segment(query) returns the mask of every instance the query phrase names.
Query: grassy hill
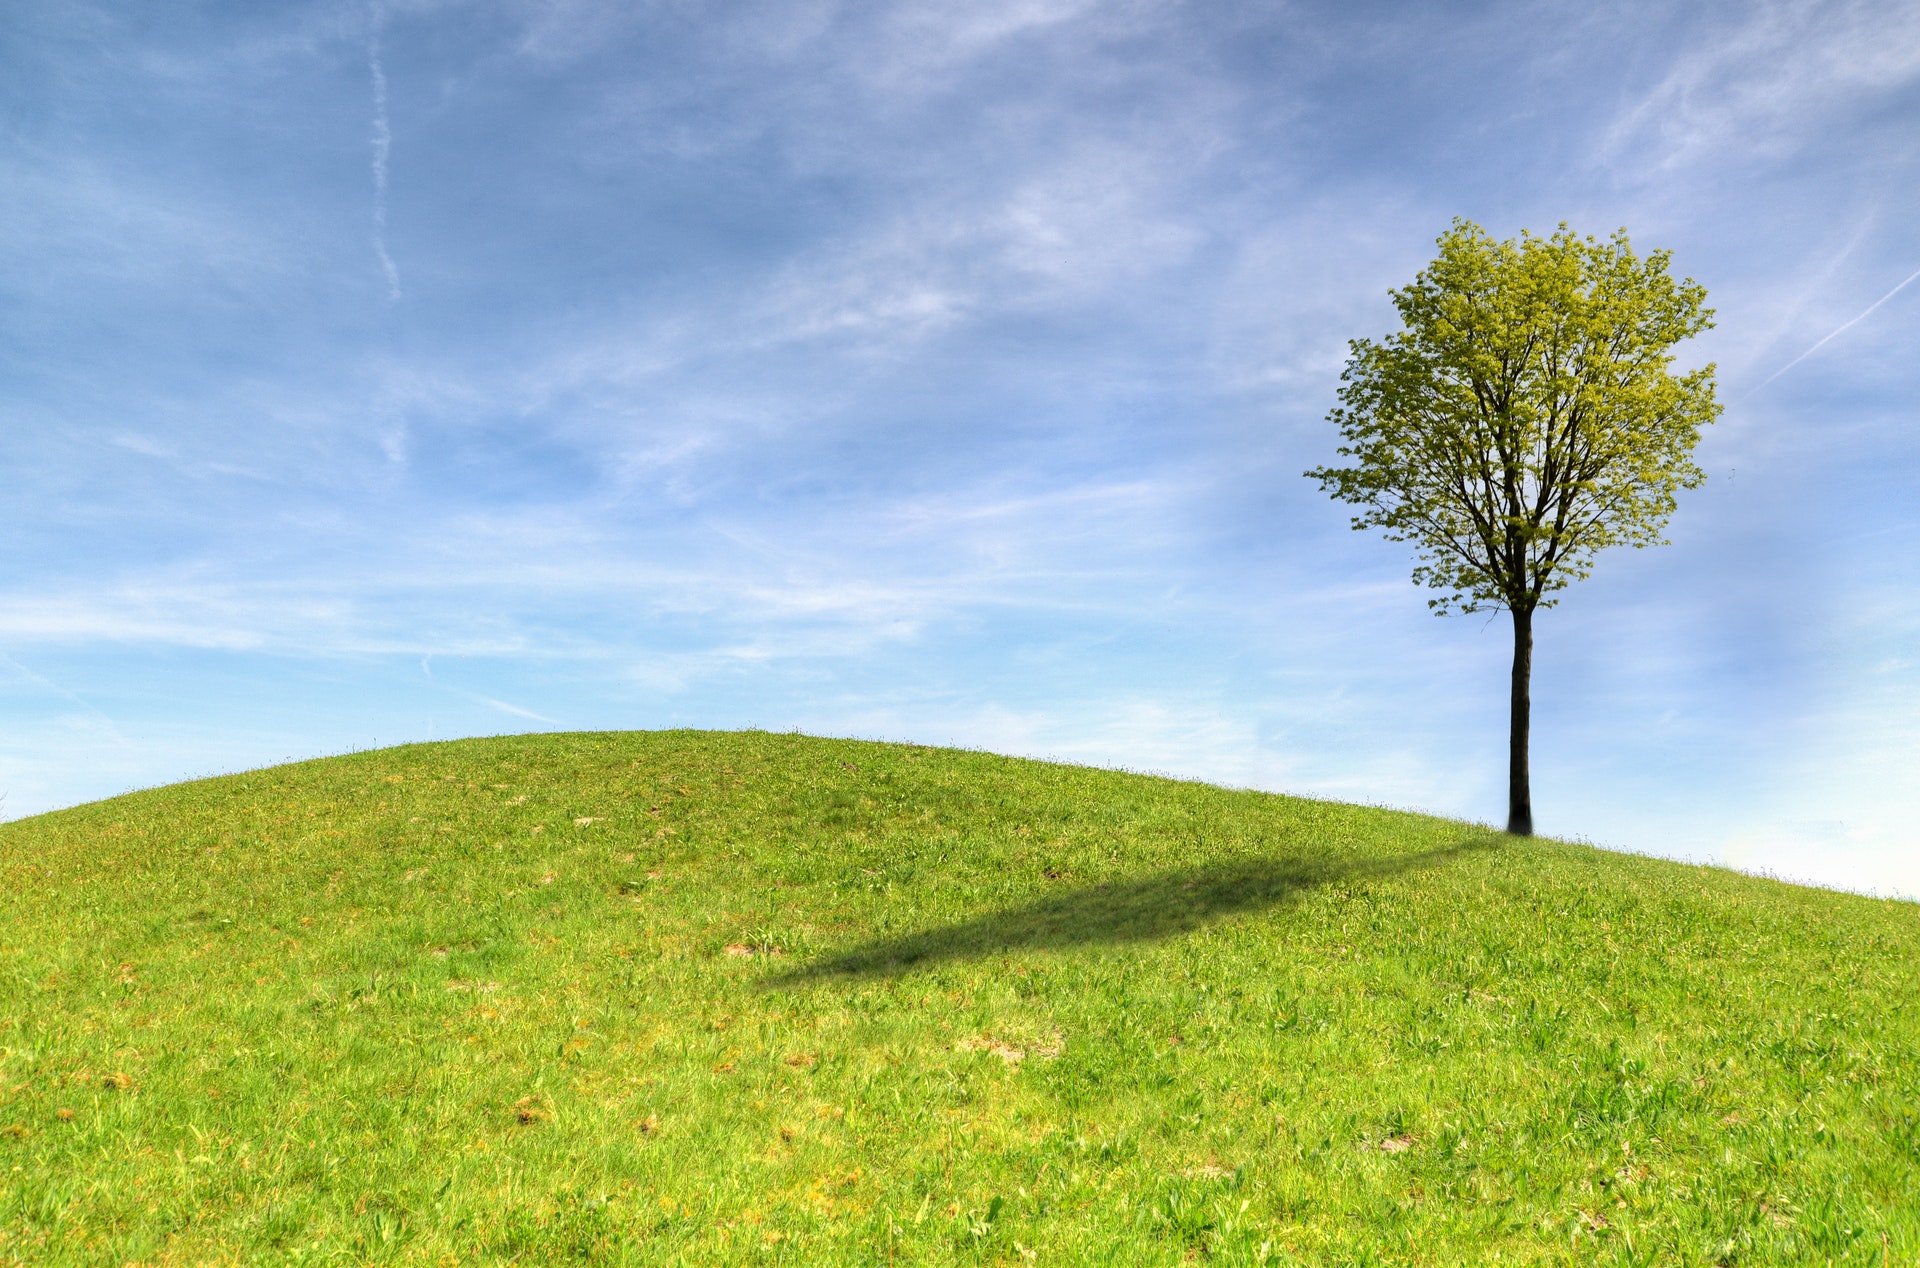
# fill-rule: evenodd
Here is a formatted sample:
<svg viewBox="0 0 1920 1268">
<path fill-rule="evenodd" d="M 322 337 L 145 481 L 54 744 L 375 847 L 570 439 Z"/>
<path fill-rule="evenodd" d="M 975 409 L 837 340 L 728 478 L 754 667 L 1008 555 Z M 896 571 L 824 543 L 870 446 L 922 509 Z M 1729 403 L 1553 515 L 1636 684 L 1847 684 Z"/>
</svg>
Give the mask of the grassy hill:
<svg viewBox="0 0 1920 1268">
<path fill-rule="evenodd" d="M 1920 908 L 1545 841 L 1516 841 L 1439 819 L 972 753 L 775 735 L 672 732 L 543 736 L 411 746 L 154 790 L 0 826 L 0 1261 L 28 1263 L 1404 1263 L 1914 1263 L 1920 1256 Z"/>
</svg>

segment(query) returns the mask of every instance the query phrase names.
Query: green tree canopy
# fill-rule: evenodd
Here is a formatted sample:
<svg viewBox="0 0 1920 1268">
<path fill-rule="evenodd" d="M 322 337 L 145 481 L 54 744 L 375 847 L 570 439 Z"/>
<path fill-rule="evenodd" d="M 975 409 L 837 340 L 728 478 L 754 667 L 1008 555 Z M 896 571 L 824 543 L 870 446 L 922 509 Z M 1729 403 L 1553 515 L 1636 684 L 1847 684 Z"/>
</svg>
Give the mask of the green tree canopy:
<svg viewBox="0 0 1920 1268">
<path fill-rule="evenodd" d="M 1337 451 L 1352 463 L 1308 471 L 1331 496 L 1363 508 L 1352 523 L 1415 546 L 1415 580 L 1441 592 L 1429 605 L 1439 612 L 1503 609 L 1513 613 L 1516 637 L 1509 830 L 1532 832 L 1526 758 L 1533 613 L 1569 582 L 1589 575 L 1595 553 L 1608 546 L 1657 544 L 1680 489 L 1699 486 L 1705 474 L 1690 458 L 1702 428 L 1718 416 L 1713 366 L 1674 374 L 1674 345 L 1712 326 L 1703 286 L 1672 278 L 1664 250 L 1636 257 L 1624 229 L 1605 241 L 1576 235 L 1563 224 L 1553 235 L 1497 242 L 1471 221 L 1457 220 L 1439 240 L 1440 254 L 1407 287 L 1391 292 L 1403 328 L 1380 341 L 1355 340 L 1331 418 L 1346 442 Z"/>
</svg>

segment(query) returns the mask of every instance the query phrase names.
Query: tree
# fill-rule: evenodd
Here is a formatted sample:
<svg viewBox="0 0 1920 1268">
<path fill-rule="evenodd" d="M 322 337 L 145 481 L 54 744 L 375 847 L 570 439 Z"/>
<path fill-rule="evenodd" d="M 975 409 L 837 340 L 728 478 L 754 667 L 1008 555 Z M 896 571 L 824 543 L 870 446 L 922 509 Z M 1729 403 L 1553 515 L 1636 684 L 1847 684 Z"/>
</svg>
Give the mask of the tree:
<svg viewBox="0 0 1920 1268">
<path fill-rule="evenodd" d="M 1680 489 L 1700 486 L 1706 474 L 1690 460 L 1702 428 L 1718 416 L 1712 365 L 1677 376 L 1672 369 L 1674 345 L 1712 326 L 1703 286 L 1671 278 L 1667 251 L 1636 257 L 1623 228 L 1605 242 L 1577 236 L 1564 224 L 1552 235 L 1496 242 L 1474 223 L 1458 219 L 1438 240 L 1439 254 L 1409 286 L 1390 292 L 1404 327 L 1381 341 L 1354 340 L 1331 420 L 1346 442 L 1337 452 L 1353 464 L 1307 471 L 1332 497 L 1364 508 L 1351 524 L 1415 546 L 1413 580 L 1443 592 L 1428 604 L 1436 613 L 1508 610 L 1513 626 L 1508 832 L 1533 833 L 1528 756 L 1534 613 L 1570 582 L 1590 575 L 1594 554 L 1608 546 L 1664 544 L 1661 532 Z"/>
</svg>

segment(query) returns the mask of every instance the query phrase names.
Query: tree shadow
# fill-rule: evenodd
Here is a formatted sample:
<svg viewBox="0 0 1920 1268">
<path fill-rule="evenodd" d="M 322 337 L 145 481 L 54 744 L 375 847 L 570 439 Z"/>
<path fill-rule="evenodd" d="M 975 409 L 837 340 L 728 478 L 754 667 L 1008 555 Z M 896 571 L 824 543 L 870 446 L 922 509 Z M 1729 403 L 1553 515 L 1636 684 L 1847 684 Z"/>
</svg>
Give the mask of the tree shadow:
<svg viewBox="0 0 1920 1268">
<path fill-rule="evenodd" d="M 1008 951 L 1053 950 L 1154 941 L 1185 934 L 1227 916 L 1279 906 L 1310 890 L 1333 883 L 1379 878 L 1439 866 L 1465 854 L 1498 847 L 1501 837 L 1491 834 L 1439 849 L 1409 855 L 1348 859 L 1281 858 L 1248 860 L 1075 889 L 956 924 L 866 943 L 768 979 L 770 987 L 795 986 L 826 979 L 890 977 L 945 962 L 979 958 Z"/>
</svg>

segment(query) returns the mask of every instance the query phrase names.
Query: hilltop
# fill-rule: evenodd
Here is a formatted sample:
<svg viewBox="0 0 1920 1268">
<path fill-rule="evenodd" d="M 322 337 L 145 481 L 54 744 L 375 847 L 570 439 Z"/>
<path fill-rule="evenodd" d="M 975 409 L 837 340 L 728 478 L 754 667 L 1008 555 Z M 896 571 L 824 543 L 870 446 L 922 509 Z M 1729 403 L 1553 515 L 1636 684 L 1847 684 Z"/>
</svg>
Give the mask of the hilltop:
<svg viewBox="0 0 1920 1268">
<path fill-rule="evenodd" d="M 1920 908 L 1545 840 L 1516 840 L 1444 819 L 968 752 L 757 733 L 652 732 L 534 736 L 406 746 L 157 789 L 0 826 L 0 1258 L 19 1263 L 1182 1263 L 1912 1263 L 1920 1237 Z"/>
</svg>

